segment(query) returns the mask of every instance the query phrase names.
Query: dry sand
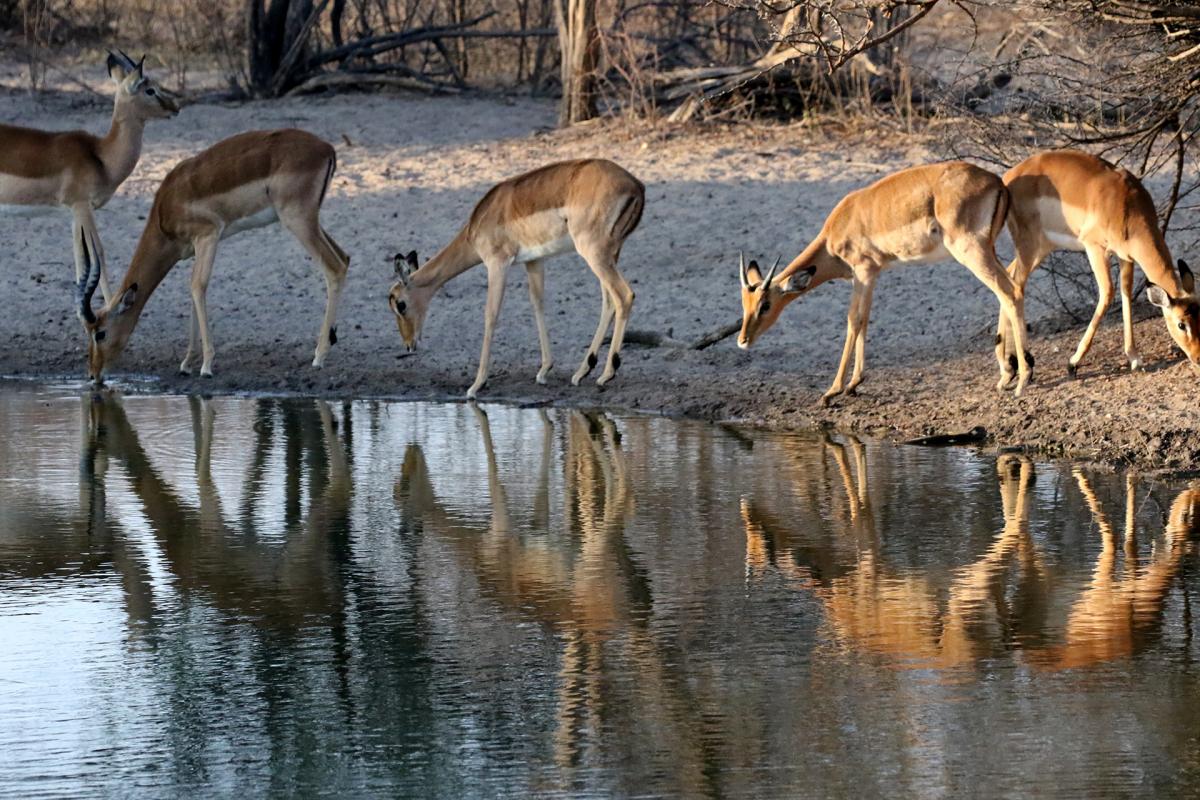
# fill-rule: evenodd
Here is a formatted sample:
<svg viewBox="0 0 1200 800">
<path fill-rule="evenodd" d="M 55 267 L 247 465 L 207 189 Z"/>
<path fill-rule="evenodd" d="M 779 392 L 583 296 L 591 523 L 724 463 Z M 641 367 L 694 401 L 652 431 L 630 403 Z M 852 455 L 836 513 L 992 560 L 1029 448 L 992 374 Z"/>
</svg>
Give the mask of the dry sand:
<svg viewBox="0 0 1200 800">
<path fill-rule="evenodd" d="M 840 196 L 897 168 L 936 158 L 920 142 L 900 137 L 844 138 L 798 126 L 704 130 L 670 135 L 603 128 L 552 134 L 553 104 L 521 98 L 359 95 L 187 107 L 177 119 L 150 124 L 140 166 L 98 217 L 113 278 L 124 273 L 158 182 L 178 160 L 243 129 L 299 126 L 322 136 L 339 148 L 339 168 L 323 210 L 324 225 L 352 257 L 349 284 L 341 306 L 338 342 L 322 371 L 309 367 L 324 300 L 324 283 L 298 244 L 278 227 L 249 232 L 221 244 L 208 297 L 217 352 L 214 379 L 180 377 L 175 371 L 187 343 L 189 262 L 178 265 L 152 299 L 114 376 L 116 383 L 159 391 L 305 393 L 342 397 L 461 398 L 474 375 L 480 345 L 486 276 L 479 268 L 450 283 L 431 307 L 419 354 L 406 358 L 386 300 L 393 252 L 417 249 L 424 260 L 450 239 L 484 191 L 497 180 L 550 161 L 585 156 L 612 157 L 647 183 L 644 221 L 626 244 L 621 265 L 637 294 L 631 327 L 690 339 L 738 317 L 737 250 L 760 258 L 791 257 L 810 239 Z M 995 444 L 1156 468 L 1189 469 L 1200 463 L 1200 426 L 1194 400 L 1200 380 L 1172 350 L 1161 320 L 1143 300 L 1137 332 L 1149 369 L 1137 375 L 1124 370 L 1118 317 L 1108 317 L 1077 380 L 1067 380 L 1064 365 L 1082 329 L 1062 326 L 1048 305 L 1030 301 L 1038 370 L 1025 398 L 997 393 L 991 347 L 996 301 L 961 265 L 899 268 L 881 278 L 871 319 L 867 379 L 857 394 L 823 410 L 814 404 L 833 376 L 844 333 L 848 285 L 827 285 L 791 307 L 751 351 L 738 351 L 732 338 L 704 352 L 627 346 L 618 378 L 607 387 L 568 385 L 600 312 L 598 285 L 580 258 L 564 255 L 547 266 L 547 310 L 556 362 L 548 387 L 536 386 L 537 344 L 521 270 L 513 270 L 494 351 L 492 376 L 480 399 L 609 406 L 781 427 L 828 424 L 899 438 L 985 427 Z M 84 371 L 84 342 L 73 308 L 68 215 L 0 216 L 6 302 L 0 318 L 0 374 L 78 379 Z M 87 93 L 59 93 L 40 98 L 0 88 L 0 119 L 14 124 L 104 131 L 109 106 Z"/>
</svg>

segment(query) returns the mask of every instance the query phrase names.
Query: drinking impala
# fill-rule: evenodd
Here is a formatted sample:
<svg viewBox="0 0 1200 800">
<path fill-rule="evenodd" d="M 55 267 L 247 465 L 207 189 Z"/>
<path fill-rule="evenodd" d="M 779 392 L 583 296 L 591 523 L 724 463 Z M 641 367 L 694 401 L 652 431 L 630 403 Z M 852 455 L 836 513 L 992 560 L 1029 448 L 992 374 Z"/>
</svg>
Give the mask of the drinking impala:
<svg viewBox="0 0 1200 800">
<path fill-rule="evenodd" d="M 998 176 L 964 162 L 949 162 L 903 169 L 847 196 L 833 209 L 816 238 L 776 278 L 774 266 L 764 277 L 754 261 L 748 267 L 743 260 L 739 268 L 742 289 L 743 323 L 737 344 L 744 349 L 775 322 L 786 305 L 832 278 L 853 281 L 844 348 L 834 381 L 822 397 L 822 405 L 841 393 L 852 394 L 863 379 L 866 335 L 876 280 L 881 272 L 899 263 L 928 263 L 952 258 L 968 268 L 998 298 L 1002 317 L 1012 321 L 1020 372 L 1015 394 L 1019 396 L 1030 376 L 1024 346 L 1025 329 L 1023 296 L 995 256 L 994 243 L 1004 224 L 1009 195 Z M 852 350 L 855 354 L 854 372 L 847 386 L 845 376 Z"/>
<path fill-rule="evenodd" d="M 447 246 L 421 267 L 415 251 L 395 258 L 396 279 L 388 299 L 407 349 L 415 349 L 431 299 L 447 281 L 483 262 L 488 270 L 488 288 L 482 349 L 476 379 L 467 391 L 468 398 L 474 398 L 488 378 L 494 329 L 502 304 L 507 271 L 514 263 L 525 263 L 541 352 L 541 365 L 535 380 L 544 384 L 553 362 L 543 312 L 544 276 L 543 259 L 573 250 L 580 254 L 601 283 L 602 304 L 599 325 L 583 361 L 571 379 L 576 386 L 597 364 L 597 354 L 611 321 L 613 330 L 607 363 L 597 383 L 602 386 L 614 377 L 620 364 L 620 352 L 634 293 L 617 268 L 621 247 L 640 222 L 644 204 L 644 184 L 610 160 L 588 159 L 555 163 L 504 181 L 492 188 L 476 206 L 465 226 Z"/>
<path fill-rule="evenodd" d="M 93 260 L 78 288 L 79 312 L 89 333 L 89 374 L 99 383 L 106 367 L 122 352 L 149 297 L 176 262 L 195 255 L 191 285 L 193 309 L 188 348 L 179 370 L 187 375 L 198 329 L 202 344 L 201 376 L 212 376 L 213 353 L 206 304 L 206 293 L 219 241 L 239 232 L 279 222 L 302 244 L 323 270 L 328 293 L 325 311 L 312 366 L 321 367 L 331 346 L 336 342 L 336 312 L 350 259 L 320 225 L 319 211 L 336 166 L 335 148 L 309 133 L 293 129 L 248 132 L 231 137 L 172 168 L 158 190 L 130 266 L 115 296 L 97 313 L 90 305 L 100 274 L 100 265 Z"/>
</svg>

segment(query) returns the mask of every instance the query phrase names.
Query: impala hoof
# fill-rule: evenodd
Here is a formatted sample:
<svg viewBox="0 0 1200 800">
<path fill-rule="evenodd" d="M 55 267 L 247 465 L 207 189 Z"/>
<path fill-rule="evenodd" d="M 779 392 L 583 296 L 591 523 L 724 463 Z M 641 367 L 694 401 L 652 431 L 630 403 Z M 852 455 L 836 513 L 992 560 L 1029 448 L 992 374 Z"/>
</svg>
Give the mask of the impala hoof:
<svg viewBox="0 0 1200 800">
<path fill-rule="evenodd" d="M 1068 377 L 1074 379 L 1077 375 L 1077 370 L 1078 368 L 1076 364 L 1068 362 L 1067 369 L 1067 373 Z"/>
<path fill-rule="evenodd" d="M 1140 371 L 1143 365 L 1140 356 L 1136 355 L 1129 358 L 1129 367 L 1132 372 Z"/>
</svg>

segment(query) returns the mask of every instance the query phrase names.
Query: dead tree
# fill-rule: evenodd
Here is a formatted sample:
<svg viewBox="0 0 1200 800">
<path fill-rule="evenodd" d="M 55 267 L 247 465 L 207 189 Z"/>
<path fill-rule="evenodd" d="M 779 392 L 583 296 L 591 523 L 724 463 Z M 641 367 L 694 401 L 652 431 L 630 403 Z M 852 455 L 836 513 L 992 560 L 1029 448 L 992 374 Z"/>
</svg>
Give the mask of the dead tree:
<svg viewBox="0 0 1200 800">
<path fill-rule="evenodd" d="M 555 0 L 556 18 L 561 57 L 562 98 L 560 102 L 559 124 L 564 127 L 594 118 L 597 114 L 597 72 L 599 57 L 599 34 L 596 18 L 596 0 Z"/>
</svg>

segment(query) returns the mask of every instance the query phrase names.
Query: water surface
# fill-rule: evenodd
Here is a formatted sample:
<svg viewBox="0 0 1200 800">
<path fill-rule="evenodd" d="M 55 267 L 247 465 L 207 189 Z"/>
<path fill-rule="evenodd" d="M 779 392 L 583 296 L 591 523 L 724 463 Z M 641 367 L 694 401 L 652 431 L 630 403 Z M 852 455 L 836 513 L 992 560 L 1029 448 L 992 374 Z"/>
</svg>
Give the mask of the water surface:
<svg viewBox="0 0 1200 800">
<path fill-rule="evenodd" d="M 1200 792 L 1200 647 L 1193 638 L 1200 486 L 1139 482 L 1133 476 L 954 451 L 891 447 L 840 435 L 774 435 L 650 417 L 485 406 L 104 395 L 0 385 L 0 793 L 23 797 L 297 795 L 442 797 L 615 796 L 761 797 L 962 796 L 1157 796 Z"/>
</svg>

